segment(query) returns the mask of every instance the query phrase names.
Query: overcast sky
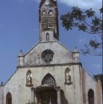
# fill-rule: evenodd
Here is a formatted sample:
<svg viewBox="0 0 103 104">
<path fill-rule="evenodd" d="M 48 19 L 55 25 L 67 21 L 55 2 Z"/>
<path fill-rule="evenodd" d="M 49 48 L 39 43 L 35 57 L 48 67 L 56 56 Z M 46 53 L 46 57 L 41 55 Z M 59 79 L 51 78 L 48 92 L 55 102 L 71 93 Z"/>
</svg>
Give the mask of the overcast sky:
<svg viewBox="0 0 103 104">
<path fill-rule="evenodd" d="M 20 49 L 21 51 L 22 49 L 24 54 L 30 50 L 38 41 L 39 31 L 38 13 L 39 7 L 39 1 L 37 0 L 0 0 L 0 81 L 6 82 L 15 71 L 16 70 L 17 62 L 17 57 L 19 53 Z M 69 12 L 71 7 L 73 6 L 77 6 L 84 9 L 94 8 L 96 11 L 100 8 L 102 4 L 102 0 L 58 0 L 59 18 L 59 24 L 60 42 L 66 47 L 72 51 L 73 51 L 76 46 L 78 47 L 78 51 L 79 50 L 87 43 L 89 39 L 93 38 L 93 36 L 92 35 L 81 32 L 75 29 L 71 31 L 67 31 L 63 28 L 61 24 L 60 17 L 61 15 L 66 13 Z M 86 70 L 88 72 L 91 74 L 96 74 L 101 72 L 101 66 L 102 62 L 101 61 L 101 57 L 95 57 L 87 55 L 87 56 L 80 55 L 80 61 L 82 62 L 83 66 Z"/>
</svg>

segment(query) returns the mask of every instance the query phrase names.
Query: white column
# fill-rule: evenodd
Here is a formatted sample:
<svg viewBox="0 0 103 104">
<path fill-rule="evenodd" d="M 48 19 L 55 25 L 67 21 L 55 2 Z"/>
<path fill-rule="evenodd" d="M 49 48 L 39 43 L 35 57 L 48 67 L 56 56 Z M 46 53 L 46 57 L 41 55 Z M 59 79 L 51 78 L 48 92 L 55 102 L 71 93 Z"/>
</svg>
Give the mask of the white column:
<svg viewBox="0 0 103 104">
<path fill-rule="evenodd" d="M 61 104 L 61 91 L 60 87 L 57 87 L 57 104 Z"/>
</svg>

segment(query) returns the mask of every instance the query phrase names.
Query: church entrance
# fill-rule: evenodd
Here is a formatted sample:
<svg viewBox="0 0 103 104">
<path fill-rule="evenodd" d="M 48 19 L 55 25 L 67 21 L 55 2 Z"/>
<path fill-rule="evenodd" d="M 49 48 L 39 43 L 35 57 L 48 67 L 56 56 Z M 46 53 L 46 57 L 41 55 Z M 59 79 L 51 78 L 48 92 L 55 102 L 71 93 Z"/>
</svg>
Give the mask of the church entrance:
<svg viewBox="0 0 103 104">
<path fill-rule="evenodd" d="M 39 104 L 57 104 L 57 91 L 54 89 L 53 89 L 49 88 L 51 89 L 40 90 L 42 91 L 38 92 L 38 100 Z"/>
<path fill-rule="evenodd" d="M 37 100 L 38 104 L 57 104 L 57 92 L 56 85 L 57 87 L 56 82 L 54 78 L 51 74 L 48 73 L 43 79 L 41 83 L 41 86 L 40 86 L 36 88 L 36 92 Z"/>
</svg>

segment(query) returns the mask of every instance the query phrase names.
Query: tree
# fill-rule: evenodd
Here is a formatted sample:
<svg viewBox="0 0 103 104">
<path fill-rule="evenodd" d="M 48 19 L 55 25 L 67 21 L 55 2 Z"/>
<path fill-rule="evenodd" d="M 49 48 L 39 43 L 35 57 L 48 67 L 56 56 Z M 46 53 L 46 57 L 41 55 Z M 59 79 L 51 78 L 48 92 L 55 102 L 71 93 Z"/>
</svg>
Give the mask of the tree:
<svg viewBox="0 0 103 104">
<path fill-rule="evenodd" d="M 94 12 L 91 8 L 87 10 L 81 10 L 81 9 L 77 7 L 73 7 L 70 12 L 64 15 L 61 15 L 61 19 L 63 27 L 65 27 L 66 30 L 72 30 L 75 26 L 78 30 L 89 33 L 90 34 L 94 35 L 94 39 L 88 41 L 90 42 L 84 46 L 85 48 L 81 50 L 84 55 L 89 54 L 93 55 L 102 56 L 103 42 L 103 22 L 102 17 L 103 16 L 99 15 L 100 17 L 97 16 L 95 12 L 95 10 Z M 101 15 L 103 12 L 103 7 L 99 10 L 100 12 Z M 99 42 L 98 40 L 99 39 L 95 38 L 95 35 L 99 37 L 100 38 Z"/>
</svg>

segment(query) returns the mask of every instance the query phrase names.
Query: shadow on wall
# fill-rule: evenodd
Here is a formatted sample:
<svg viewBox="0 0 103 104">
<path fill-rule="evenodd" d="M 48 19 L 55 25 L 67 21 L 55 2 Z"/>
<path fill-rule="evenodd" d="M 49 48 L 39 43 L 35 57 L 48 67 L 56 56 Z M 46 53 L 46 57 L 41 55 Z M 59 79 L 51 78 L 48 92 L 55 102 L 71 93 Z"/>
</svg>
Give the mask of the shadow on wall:
<svg viewBox="0 0 103 104">
<path fill-rule="evenodd" d="M 69 103 L 65 97 L 64 93 L 65 92 L 61 91 L 61 104 L 69 104 Z"/>
</svg>

